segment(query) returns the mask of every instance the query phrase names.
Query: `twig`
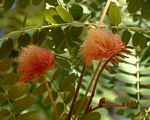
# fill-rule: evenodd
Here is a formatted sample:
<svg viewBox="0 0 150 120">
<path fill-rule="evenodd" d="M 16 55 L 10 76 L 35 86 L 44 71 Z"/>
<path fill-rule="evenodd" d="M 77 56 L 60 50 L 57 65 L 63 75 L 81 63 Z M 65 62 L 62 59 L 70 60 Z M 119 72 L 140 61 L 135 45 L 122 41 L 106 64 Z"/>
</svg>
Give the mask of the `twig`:
<svg viewBox="0 0 150 120">
<path fill-rule="evenodd" d="M 100 18 L 99 25 L 101 25 L 103 23 L 104 19 L 105 16 L 110 5 L 111 1 L 112 0 L 107 0 L 107 2 L 104 9 Z"/>
<path fill-rule="evenodd" d="M 80 88 L 83 80 L 83 76 L 85 71 L 86 66 L 84 65 L 81 73 L 80 78 L 78 82 L 76 90 L 74 96 L 70 109 L 67 120 L 70 120 L 71 118 L 74 107 L 76 101 L 79 91 Z"/>
<path fill-rule="evenodd" d="M 92 84 L 94 81 L 97 75 L 99 68 L 101 64 L 101 62 L 99 62 L 93 76 L 87 89 L 85 95 L 84 95 L 82 100 L 76 113 L 75 114 L 74 120 L 76 120 L 78 113 L 80 112 L 83 105 L 86 99 L 86 97 L 88 93 L 92 86 Z"/>
</svg>

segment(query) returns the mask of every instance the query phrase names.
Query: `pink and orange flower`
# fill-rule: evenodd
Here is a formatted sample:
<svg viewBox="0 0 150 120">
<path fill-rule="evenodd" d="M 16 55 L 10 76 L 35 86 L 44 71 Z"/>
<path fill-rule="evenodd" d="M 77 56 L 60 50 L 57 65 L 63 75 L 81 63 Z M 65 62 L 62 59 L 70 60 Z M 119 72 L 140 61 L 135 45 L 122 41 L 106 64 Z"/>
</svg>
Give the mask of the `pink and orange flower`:
<svg viewBox="0 0 150 120">
<path fill-rule="evenodd" d="M 126 47 L 121 40 L 120 36 L 116 34 L 113 34 L 111 31 L 99 29 L 91 29 L 90 31 L 89 29 L 87 36 L 85 37 L 85 41 L 82 48 L 82 55 L 86 65 L 91 64 L 93 60 L 106 60 L 113 56 L 114 55 L 120 54 L 120 53 L 126 49 Z"/>
<path fill-rule="evenodd" d="M 55 62 L 56 63 L 54 55 L 48 50 L 35 45 L 29 45 L 29 46 L 22 48 L 21 52 L 18 58 L 18 64 L 19 62 L 18 70 L 16 70 L 20 73 L 21 77 L 21 80 L 26 81 L 31 80 L 35 80 L 47 71 L 51 69 L 55 66 Z"/>
</svg>

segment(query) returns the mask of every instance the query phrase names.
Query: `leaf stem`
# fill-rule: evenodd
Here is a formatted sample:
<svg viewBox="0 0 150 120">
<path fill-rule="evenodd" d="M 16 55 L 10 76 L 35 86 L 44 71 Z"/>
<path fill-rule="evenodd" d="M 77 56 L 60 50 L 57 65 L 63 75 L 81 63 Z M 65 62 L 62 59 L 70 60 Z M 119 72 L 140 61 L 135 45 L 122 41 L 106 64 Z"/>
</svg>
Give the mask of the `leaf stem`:
<svg viewBox="0 0 150 120">
<path fill-rule="evenodd" d="M 82 83 L 85 70 L 86 66 L 84 65 L 81 73 L 80 78 L 78 82 L 76 90 L 72 101 L 70 109 L 67 120 L 70 120 L 71 118 L 74 107 L 76 101 L 79 91 L 80 88 Z"/>
<path fill-rule="evenodd" d="M 45 77 L 44 81 L 48 92 L 49 98 L 52 104 L 54 111 L 54 115 L 55 113 L 56 120 L 59 120 L 59 116 L 55 102 L 51 93 L 51 90 Z"/>
<path fill-rule="evenodd" d="M 139 69 L 140 65 L 139 60 L 140 62 L 139 53 L 137 56 L 137 64 L 136 62 L 137 71 L 136 76 L 137 80 L 136 84 L 137 94 L 137 100 L 140 104 L 140 71 L 139 72 L 140 67 Z M 141 108 L 141 107 L 139 103 L 138 109 L 140 112 Z"/>
<path fill-rule="evenodd" d="M 109 58 L 102 66 L 99 72 L 98 73 L 97 77 L 96 78 L 95 83 L 93 88 L 92 93 L 88 102 L 87 106 L 85 110 L 85 112 L 83 116 L 87 113 L 90 108 L 90 105 L 94 96 L 97 85 L 99 78 L 105 68 L 105 67 L 108 63 L 113 57 L 113 56 Z"/>
<path fill-rule="evenodd" d="M 99 62 L 93 76 L 87 89 L 85 95 L 84 95 L 82 100 L 77 111 L 75 115 L 74 120 L 76 120 L 78 113 L 80 112 L 83 105 L 86 99 L 86 97 L 89 91 L 92 86 L 92 84 L 94 81 L 98 72 L 99 68 L 101 64 L 101 62 Z"/>
</svg>

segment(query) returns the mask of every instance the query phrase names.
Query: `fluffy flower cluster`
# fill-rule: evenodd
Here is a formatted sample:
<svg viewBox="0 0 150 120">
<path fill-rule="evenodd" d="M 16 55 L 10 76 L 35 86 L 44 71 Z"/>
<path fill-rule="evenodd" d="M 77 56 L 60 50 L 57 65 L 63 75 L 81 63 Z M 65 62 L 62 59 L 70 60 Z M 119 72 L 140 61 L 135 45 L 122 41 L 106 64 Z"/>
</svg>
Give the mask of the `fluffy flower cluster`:
<svg viewBox="0 0 150 120">
<path fill-rule="evenodd" d="M 85 41 L 83 45 L 82 52 L 83 57 L 85 62 L 87 65 L 92 63 L 92 60 L 106 60 L 113 56 L 114 55 L 121 53 L 121 51 L 125 49 L 125 46 L 121 40 L 121 39 L 118 35 L 114 34 L 111 32 L 106 30 L 98 29 L 91 29 L 90 31 L 89 29 L 87 36 L 85 37 Z"/>
<path fill-rule="evenodd" d="M 55 65 L 56 62 L 55 61 L 54 55 L 49 51 L 47 49 L 43 48 L 33 45 L 28 45 L 30 46 L 25 47 L 22 49 L 20 54 L 18 58 L 18 64 L 19 62 L 18 71 L 19 72 L 21 76 L 21 80 L 27 81 L 28 80 L 35 80 L 45 72 L 48 70 L 52 69 Z"/>
</svg>

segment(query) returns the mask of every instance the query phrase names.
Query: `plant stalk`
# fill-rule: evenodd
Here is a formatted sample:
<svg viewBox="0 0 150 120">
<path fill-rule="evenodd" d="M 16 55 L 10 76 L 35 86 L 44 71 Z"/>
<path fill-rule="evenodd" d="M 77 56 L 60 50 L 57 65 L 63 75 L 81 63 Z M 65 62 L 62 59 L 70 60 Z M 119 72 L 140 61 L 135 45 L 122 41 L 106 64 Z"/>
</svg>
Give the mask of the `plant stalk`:
<svg viewBox="0 0 150 120">
<path fill-rule="evenodd" d="M 85 70 L 86 66 L 84 65 L 81 73 L 80 78 L 78 82 L 76 90 L 74 96 L 70 109 L 67 120 L 70 120 L 71 118 L 74 107 L 76 101 L 79 91 L 80 88 L 82 83 Z"/>
</svg>

